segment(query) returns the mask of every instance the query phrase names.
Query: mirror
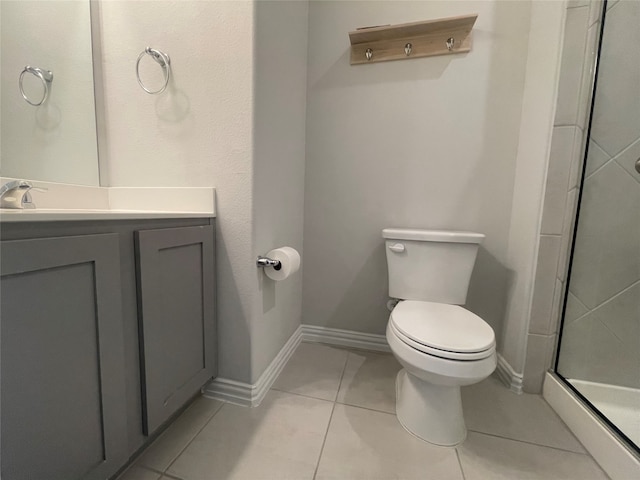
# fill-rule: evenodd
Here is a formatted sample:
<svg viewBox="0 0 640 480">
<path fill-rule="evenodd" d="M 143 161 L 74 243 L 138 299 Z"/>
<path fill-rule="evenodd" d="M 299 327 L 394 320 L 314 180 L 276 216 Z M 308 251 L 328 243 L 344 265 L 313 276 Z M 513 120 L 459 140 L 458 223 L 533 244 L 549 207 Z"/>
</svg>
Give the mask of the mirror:
<svg viewBox="0 0 640 480">
<path fill-rule="evenodd" d="M 1 93 L 0 154 L 0 176 L 83 185 L 99 185 L 99 175 L 92 53 L 91 5 L 89 0 L 34 1 L 14 0 L 1 0 L 0 5 L 0 43 L 2 47 L 0 86 Z"/>
</svg>

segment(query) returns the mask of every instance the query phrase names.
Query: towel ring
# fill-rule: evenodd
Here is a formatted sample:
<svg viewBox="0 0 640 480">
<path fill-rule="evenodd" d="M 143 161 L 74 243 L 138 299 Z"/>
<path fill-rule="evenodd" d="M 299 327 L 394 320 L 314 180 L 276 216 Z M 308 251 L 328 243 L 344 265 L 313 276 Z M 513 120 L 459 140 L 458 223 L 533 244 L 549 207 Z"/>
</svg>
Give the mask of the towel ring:
<svg viewBox="0 0 640 480">
<path fill-rule="evenodd" d="M 41 105 L 48 99 L 53 78 L 53 73 L 50 71 L 26 65 L 20 74 L 19 79 L 19 86 L 20 92 L 25 101 L 31 105 L 36 107 Z M 40 79 L 44 88 L 44 93 L 42 99 L 36 103 L 31 101 L 26 94 L 23 87 L 23 78 L 25 73 L 29 73 Z"/>
<path fill-rule="evenodd" d="M 167 87 L 169 82 L 171 69 L 170 66 L 170 59 L 168 55 L 163 52 L 147 46 L 144 51 L 139 54 L 136 65 L 136 72 L 137 80 L 142 89 L 146 92 L 153 95 L 162 93 Z M 152 91 L 145 87 L 140 77 L 139 68 L 141 59 L 146 55 L 147 54 L 162 67 L 164 75 L 164 84 L 158 91 Z"/>
</svg>

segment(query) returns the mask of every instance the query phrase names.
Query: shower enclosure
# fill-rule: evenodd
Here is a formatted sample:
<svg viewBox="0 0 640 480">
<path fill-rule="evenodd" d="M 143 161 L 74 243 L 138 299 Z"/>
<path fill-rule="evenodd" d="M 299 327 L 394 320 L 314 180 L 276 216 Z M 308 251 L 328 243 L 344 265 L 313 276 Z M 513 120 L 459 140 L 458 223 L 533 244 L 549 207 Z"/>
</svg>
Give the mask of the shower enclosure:
<svg viewBox="0 0 640 480">
<path fill-rule="evenodd" d="M 576 224 L 555 369 L 557 374 L 611 426 L 632 448 L 639 452 L 640 436 L 640 75 L 640 1 L 609 1 L 603 11 L 600 47 L 595 78 L 590 120 L 587 127 L 585 154 Z"/>
</svg>

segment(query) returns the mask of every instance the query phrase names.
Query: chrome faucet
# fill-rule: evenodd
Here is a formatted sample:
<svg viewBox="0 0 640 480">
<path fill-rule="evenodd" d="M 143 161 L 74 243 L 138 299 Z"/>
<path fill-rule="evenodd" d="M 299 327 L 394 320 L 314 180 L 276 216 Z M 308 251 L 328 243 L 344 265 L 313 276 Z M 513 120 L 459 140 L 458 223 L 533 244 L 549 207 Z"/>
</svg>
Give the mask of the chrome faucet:
<svg viewBox="0 0 640 480">
<path fill-rule="evenodd" d="M 32 202 L 32 198 L 29 192 L 32 188 L 34 188 L 31 182 L 23 180 L 14 180 L 6 183 L 0 187 L 0 208 L 15 209 L 33 209 L 37 206 Z M 40 191 L 44 189 L 36 189 Z"/>
</svg>

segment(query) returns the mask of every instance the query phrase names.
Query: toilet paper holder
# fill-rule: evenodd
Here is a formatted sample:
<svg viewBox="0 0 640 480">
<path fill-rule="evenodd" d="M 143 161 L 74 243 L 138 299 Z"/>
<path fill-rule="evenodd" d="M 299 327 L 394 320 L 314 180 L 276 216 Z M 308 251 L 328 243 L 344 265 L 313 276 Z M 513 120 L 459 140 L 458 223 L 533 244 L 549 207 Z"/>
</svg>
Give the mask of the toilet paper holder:
<svg viewBox="0 0 640 480">
<path fill-rule="evenodd" d="M 272 267 L 276 270 L 280 270 L 282 266 L 281 262 L 278 260 L 274 260 L 267 257 L 262 256 L 258 256 L 257 259 L 256 263 L 257 267 L 261 268 Z"/>
</svg>

